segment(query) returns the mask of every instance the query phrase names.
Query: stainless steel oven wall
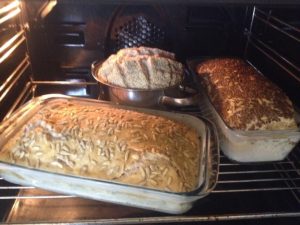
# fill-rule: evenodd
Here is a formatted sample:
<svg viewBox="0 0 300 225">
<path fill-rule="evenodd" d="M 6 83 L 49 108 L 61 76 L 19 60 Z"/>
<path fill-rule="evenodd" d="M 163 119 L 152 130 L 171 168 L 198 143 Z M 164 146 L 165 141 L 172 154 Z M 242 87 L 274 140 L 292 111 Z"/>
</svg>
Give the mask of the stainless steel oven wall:
<svg viewBox="0 0 300 225">
<path fill-rule="evenodd" d="M 22 99 L 28 97 L 31 86 L 30 80 L 31 78 L 31 71 L 28 53 L 26 43 L 25 32 L 26 28 L 24 20 L 22 16 L 22 6 L 18 1 L 12 0 L 7 0 L 3 1 L 0 1 L 0 122 L 7 117 L 22 103 Z M 9 189 L 5 188 L 1 189 L 0 214 L 0 218 L 4 218 L 13 202 L 10 196 L 15 196 L 18 192 L 15 188 Z M 0 178 L 0 186 L 4 186 L 10 185 L 5 181 Z"/>
<path fill-rule="evenodd" d="M 29 89 L 31 72 L 30 68 L 29 57 L 27 51 L 25 33 L 26 27 L 21 15 L 22 5 L 18 1 L 12 0 L 0 1 L 0 110 L 0 121 L 6 116 L 10 114 L 14 108 L 18 106 L 18 97 L 24 94 L 26 89 Z"/>
</svg>

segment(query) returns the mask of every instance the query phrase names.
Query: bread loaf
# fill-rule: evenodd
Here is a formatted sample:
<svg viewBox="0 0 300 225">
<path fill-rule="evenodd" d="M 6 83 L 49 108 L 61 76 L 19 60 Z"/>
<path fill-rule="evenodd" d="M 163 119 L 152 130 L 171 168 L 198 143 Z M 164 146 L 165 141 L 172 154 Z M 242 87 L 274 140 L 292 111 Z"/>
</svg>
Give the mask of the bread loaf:
<svg viewBox="0 0 300 225">
<path fill-rule="evenodd" d="M 242 130 L 284 130 L 297 128 L 295 120 L 293 107 L 291 102 L 285 93 L 273 83 L 259 73 L 251 66 L 246 62 L 240 59 L 228 58 L 220 58 L 205 61 L 197 66 L 196 71 L 202 80 L 207 93 L 212 103 L 219 114 L 230 128 Z"/>
<path fill-rule="evenodd" d="M 105 61 L 102 64 L 97 71 L 97 76 L 100 81 L 117 86 L 126 88 L 143 89 L 148 90 L 171 87 L 179 84 L 183 79 L 183 68 L 182 64 L 176 61 L 174 54 L 160 49 L 143 47 L 131 48 L 119 50 L 117 54 L 112 55 Z"/>
<path fill-rule="evenodd" d="M 184 124 L 164 117 L 111 107 L 110 105 L 86 105 L 74 102 L 53 102 L 43 108 L 21 128 L 19 132 L 8 141 L 0 153 L 0 160 L 42 170 L 91 178 L 119 182 L 132 185 L 137 185 L 175 192 L 183 192 L 190 191 L 196 188 L 198 184 L 199 174 L 200 140 L 195 129 Z"/>
</svg>

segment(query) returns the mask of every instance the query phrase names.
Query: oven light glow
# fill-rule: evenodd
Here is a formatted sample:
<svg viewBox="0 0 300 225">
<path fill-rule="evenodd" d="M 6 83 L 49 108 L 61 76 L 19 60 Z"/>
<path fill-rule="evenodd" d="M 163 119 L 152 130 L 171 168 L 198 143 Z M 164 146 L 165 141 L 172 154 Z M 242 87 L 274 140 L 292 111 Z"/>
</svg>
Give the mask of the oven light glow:
<svg viewBox="0 0 300 225">
<path fill-rule="evenodd" d="M 25 39 L 24 35 L 19 41 L 4 54 L 0 57 L 0 64 L 7 58 L 11 55 L 14 50 L 20 45 L 21 45 L 21 44 Z"/>
<path fill-rule="evenodd" d="M 46 17 L 57 4 L 57 0 L 50 0 L 46 7 L 44 9 L 41 13 L 41 17 L 44 18 Z"/>
<path fill-rule="evenodd" d="M 8 12 L 14 8 L 19 6 L 19 1 L 14 1 L 9 4 L 1 8 L 0 9 L 0 15 L 4 13 Z"/>
<path fill-rule="evenodd" d="M 12 11 L 6 15 L 4 17 L 0 18 L 0 24 L 1 24 L 17 15 L 18 14 L 19 14 L 21 10 L 19 9 L 21 8 L 18 8 Z"/>
<path fill-rule="evenodd" d="M 0 49 L 0 53 L 1 53 L 6 49 L 9 47 L 10 47 L 11 44 L 14 43 L 15 39 L 16 40 L 24 33 L 23 30 L 21 31 L 15 35 L 1 46 Z"/>
</svg>

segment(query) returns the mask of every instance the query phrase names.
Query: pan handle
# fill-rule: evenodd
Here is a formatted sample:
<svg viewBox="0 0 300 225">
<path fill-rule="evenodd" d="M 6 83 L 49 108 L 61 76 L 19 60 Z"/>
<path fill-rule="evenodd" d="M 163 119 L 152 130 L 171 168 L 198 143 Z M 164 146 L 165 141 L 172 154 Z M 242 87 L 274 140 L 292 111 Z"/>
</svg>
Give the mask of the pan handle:
<svg viewBox="0 0 300 225">
<path fill-rule="evenodd" d="M 159 103 L 163 105 L 180 107 L 185 106 L 194 106 L 198 104 L 199 100 L 199 93 L 195 90 L 191 88 L 184 86 L 180 85 L 179 88 L 182 91 L 187 93 L 192 94 L 192 96 L 183 98 L 176 98 L 168 96 L 165 95 L 161 97 Z"/>
<path fill-rule="evenodd" d="M 104 62 L 103 61 L 97 60 L 95 61 L 93 61 L 91 65 L 91 73 L 94 79 L 98 81 L 99 82 L 100 82 L 97 76 L 97 70 L 99 66 L 100 65 Z"/>
</svg>

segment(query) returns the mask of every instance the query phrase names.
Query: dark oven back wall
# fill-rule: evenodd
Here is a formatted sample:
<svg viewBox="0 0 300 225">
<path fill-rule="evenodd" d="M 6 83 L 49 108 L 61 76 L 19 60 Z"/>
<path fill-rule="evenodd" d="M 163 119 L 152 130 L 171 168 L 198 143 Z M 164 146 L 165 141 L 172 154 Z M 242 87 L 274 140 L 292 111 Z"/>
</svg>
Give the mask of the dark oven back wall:
<svg viewBox="0 0 300 225">
<path fill-rule="evenodd" d="M 90 65 L 95 60 L 103 60 L 111 54 L 121 48 L 144 45 L 158 47 L 175 52 L 178 59 L 183 62 L 188 58 L 194 57 L 237 56 L 244 57 L 245 46 L 248 46 L 246 55 L 249 60 L 268 77 L 286 91 L 295 103 L 300 106 L 300 96 L 299 92 L 300 86 L 299 67 L 299 32 L 295 31 L 273 19 L 271 15 L 281 19 L 299 29 L 300 13 L 299 7 L 283 6 L 285 7 L 259 6 L 267 15 L 260 14 L 258 10 L 253 22 L 251 44 L 246 44 L 251 22 L 254 6 L 246 5 L 178 5 L 174 4 L 162 5 L 135 5 L 99 4 L 89 2 L 61 0 L 46 17 L 42 18 L 36 15 L 42 0 L 25 1 L 29 22 L 28 41 L 35 80 L 66 80 L 93 81 L 90 71 Z M 293 68 L 294 77 L 263 53 L 254 47 L 253 43 L 266 49 L 267 54 L 271 54 L 282 63 L 287 59 L 297 66 Z M 293 40 L 283 32 L 292 33 L 298 40 Z M 261 45 L 258 41 L 263 41 L 271 50 Z M 272 21 L 275 28 L 267 24 Z M 278 31 L 278 28 L 283 30 L 285 32 Z"/>
<path fill-rule="evenodd" d="M 62 80 L 72 78 L 76 76 L 91 80 L 91 76 L 85 77 L 85 71 L 89 69 L 91 62 L 97 59 L 102 60 L 119 49 L 125 47 L 144 45 L 158 47 L 175 52 L 178 58 L 183 61 L 188 57 L 216 55 L 242 55 L 245 38 L 243 34 L 245 23 L 250 22 L 245 19 L 247 6 L 193 6 L 171 5 L 145 5 L 125 6 L 101 4 L 69 4 L 60 1 L 45 19 L 35 19 L 36 8 L 31 1 L 26 1 L 28 11 L 30 28 L 29 43 L 34 73 L 36 80 Z"/>
</svg>

